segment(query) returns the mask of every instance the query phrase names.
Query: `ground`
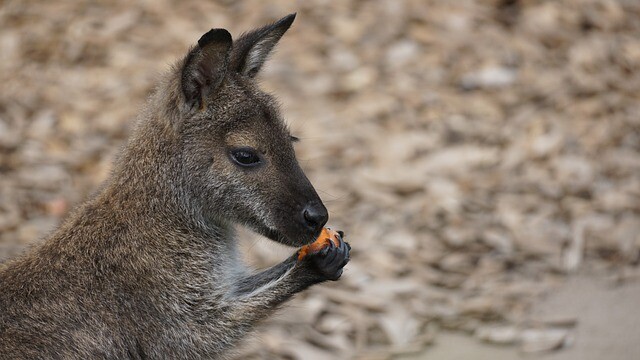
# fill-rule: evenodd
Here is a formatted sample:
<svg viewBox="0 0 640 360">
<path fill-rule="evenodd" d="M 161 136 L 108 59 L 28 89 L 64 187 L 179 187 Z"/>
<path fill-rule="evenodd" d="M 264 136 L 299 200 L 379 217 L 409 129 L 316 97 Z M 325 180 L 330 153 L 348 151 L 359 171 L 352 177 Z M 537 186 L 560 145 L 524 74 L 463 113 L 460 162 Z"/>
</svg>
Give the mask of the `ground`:
<svg viewBox="0 0 640 360">
<path fill-rule="evenodd" d="M 297 18 L 261 76 L 262 86 L 278 96 L 293 133 L 303 140 L 295 146 L 300 162 L 329 209 L 331 226 L 345 230 L 354 257 L 339 282 L 313 288 L 290 303 L 240 352 L 240 358 L 365 359 L 435 354 L 442 359 L 482 340 L 509 345 L 501 351 L 508 357 L 524 349 L 538 354 L 553 348 L 550 358 L 617 351 L 623 360 L 637 319 L 627 299 L 636 298 L 640 249 L 640 4 L 637 0 L 490 0 L 268 1 L 106 1 L 100 2 L 7 0 L 0 7 L 0 258 L 8 258 L 44 237 L 74 205 L 86 198 L 109 174 L 111 163 L 158 77 L 211 27 L 226 27 L 234 35 L 297 11 Z M 259 268 L 281 260 L 293 251 L 244 233 L 246 258 Z M 555 302 L 565 322 L 543 320 L 535 310 Z M 576 320 L 572 311 L 584 305 Z"/>
<path fill-rule="evenodd" d="M 568 345 L 559 351 L 543 352 L 536 358 L 542 360 L 596 360 L 605 359 L 620 360 L 633 359 L 640 351 L 640 316 L 636 310 L 637 301 L 640 297 L 640 286 L 637 282 L 624 284 L 615 284 L 609 279 L 605 279 L 594 274 L 579 274 L 569 278 L 567 282 L 544 298 L 537 300 L 532 309 L 539 317 L 574 319 L 578 325 Z M 443 332 L 437 336 L 433 347 L 421 353 L 401 358 L 405 360 L 437 359 L 442 360 L 515 360 L 531 358 L 514 347 L 488 344 L 461 334 Z"/>
</svg>

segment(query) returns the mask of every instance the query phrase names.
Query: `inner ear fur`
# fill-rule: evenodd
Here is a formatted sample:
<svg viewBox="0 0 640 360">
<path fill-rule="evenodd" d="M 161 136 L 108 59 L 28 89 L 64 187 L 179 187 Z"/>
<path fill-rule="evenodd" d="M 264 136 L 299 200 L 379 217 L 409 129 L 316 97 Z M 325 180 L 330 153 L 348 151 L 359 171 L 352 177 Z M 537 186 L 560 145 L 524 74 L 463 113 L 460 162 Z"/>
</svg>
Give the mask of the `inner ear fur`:
<svg viewBox="0 0 640 360">
<path fill-rule="evenodd" d="M 277 43 L 284 34 L 291 26 L 297 14 L 293 13 L 271 24 L 249 32 L 244 34 L 234 43 L 230 66 L 232 70 L 251 78 L 255 77 L 271 53 Z"/>
</svg>

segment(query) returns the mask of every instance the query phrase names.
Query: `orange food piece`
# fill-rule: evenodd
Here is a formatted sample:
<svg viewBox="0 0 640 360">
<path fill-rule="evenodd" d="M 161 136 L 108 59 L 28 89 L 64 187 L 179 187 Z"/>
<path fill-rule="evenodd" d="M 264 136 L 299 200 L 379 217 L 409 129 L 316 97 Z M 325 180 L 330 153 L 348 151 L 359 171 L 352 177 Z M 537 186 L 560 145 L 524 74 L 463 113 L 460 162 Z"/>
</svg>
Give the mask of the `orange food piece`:
<svg viewBox="0 0 640 360">
<path fill-rule="evenodd" d="M 339 238 L 339 234 L 335 231 L 328 228 L 323 228 L 322 232 L 316 240 L 312 243 L 304 246 L 299 250 L 298 255 L 298 261 L 302 260 L 305 256 L 311 253 L 315 253 L 330 245 L 331 240 L 335 246 L 339 246 L 340 242 Z"/>
</svg>

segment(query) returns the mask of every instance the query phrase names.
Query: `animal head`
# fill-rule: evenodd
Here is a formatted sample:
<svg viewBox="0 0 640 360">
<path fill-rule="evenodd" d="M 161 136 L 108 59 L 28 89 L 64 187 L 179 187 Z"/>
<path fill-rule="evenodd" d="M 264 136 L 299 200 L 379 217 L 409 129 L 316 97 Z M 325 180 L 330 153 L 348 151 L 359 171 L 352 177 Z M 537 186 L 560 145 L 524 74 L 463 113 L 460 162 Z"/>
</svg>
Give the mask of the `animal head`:
<svg viewBox="0 0 640 360">
<path fill-rule="evenodd" d="M 183 181 L 197 200 L 206 218 L 227 221 L 244 225 L 271 239 L 287 245 L 298 246 L 311 242 L 318 236 L 328 217 L 327 210 L 297 162 L 293 146 L 295 140 L 284 122 L 275 99 L 258 88 L 256 77 L 277 43 L 293 22 L 296 14 L 291 14 L 274 23 L 246 33 L 234 41 L 226 29 L 213 29 L 202 36 L 176 69 L 174 93 L 176 100 L 173 126 L 181 144 L 183 167 L 187 169 Z"/>
</svg>

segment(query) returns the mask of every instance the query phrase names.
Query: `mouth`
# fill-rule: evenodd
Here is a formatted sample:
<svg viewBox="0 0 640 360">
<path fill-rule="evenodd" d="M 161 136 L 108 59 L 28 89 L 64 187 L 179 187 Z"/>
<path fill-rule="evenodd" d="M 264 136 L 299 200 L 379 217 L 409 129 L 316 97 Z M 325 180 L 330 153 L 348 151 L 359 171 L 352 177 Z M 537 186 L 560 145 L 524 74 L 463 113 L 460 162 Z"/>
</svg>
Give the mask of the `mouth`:
<svg viewBox="0 0 640 360">
<path fill-rule="evenodd" d="M 305 234 L 301 234 L 293 238 L 276 229 L 269 228 L 264 235 L 270 239 L 277 242 L 287 246 L 296 247 L 307 245 L 315 241 L 315 240 L 319 234 Z"/>
</svg>

